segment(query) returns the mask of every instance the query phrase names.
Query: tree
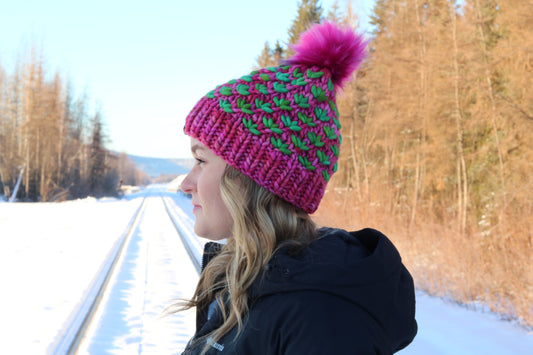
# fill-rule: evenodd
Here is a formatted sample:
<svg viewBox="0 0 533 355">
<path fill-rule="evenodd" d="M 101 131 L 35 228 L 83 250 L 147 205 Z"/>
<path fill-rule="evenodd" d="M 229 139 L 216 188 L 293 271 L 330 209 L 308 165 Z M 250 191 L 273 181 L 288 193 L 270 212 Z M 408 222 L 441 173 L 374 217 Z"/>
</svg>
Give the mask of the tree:
<svg viewBox="0 0 533 355">
<path fill-rule="evenodd" d="M 263 68 L 276 66 L 277 65 L 276 61 L 274 57 L 274 52 L 270 47 L 269 43 L 265 41 L 264 47 L 260 55 L 256 58 L 257 66 L 259 68 Z"/>
<path fill-rule="evenodd" d="M 376 0 L 372 20 L 374 29 L 369 56 L 337 102 L 341 113 L 343 141 L 340 160 L 341 167 L 333 183 L 344 192 L 334 195 L 338 208 L 330 216 L 348 214 L 354 224 L 383 223 L 400 235 L 400 247 L 413 262 L 420 287 L 454 296 L 462 302 L 485 300 L 496 310 L 525 320 L 526 324 L 533 324 L 530 312 L 531 294 L 526 287 L 532 278 L 531 235 L 533 228 L 533 184 L 530 173 L 533 156 L 533 76 L 533 1 L 496 0 Z M 334 7 L 327 17 L 340 23 L 347 14 Z M 449 264 L 452 259 L 454 265 L 443 272 L 439 265 Z"/>
<path fill-rule="evenodd" d="M 371 14 L 369 24 L 373 25 L 374 29 L 373 33 L 376 40 L 378 40 L 383 34 L 387 33 L 388 29 L 387 26 L 390 21 L 392 21 L 393 12 L 392 11 L 392 6 L 394 2 L 390 0 L 376 0 L 374 4 L 373 10 Z"/>
<path fill-rule="evenodd" d="M 101 113 L 97 111 L 92 119 L 92 127 L 90 148 L 89 163 L 90 168 L 89 177 L 89 183 L 90 193 L 98 197 L 102 196 L 104 192 L 104 181 L 107 167 L 106 166 L 106 153 L 103 141 L 104 140 Z"/>
<path fill-rule="evenodd" d="M 289 38 L 288 43 L 289 45 L 297 43 L 300 37 L 301 33 L 306 31 L 308 29 L 314 24 L 322 22 L 322 14 L 323 10 L 318 0 L 302 0 L 298 5 L 297 15 L 292 24 L 289 30 Z M 286 51 L 288 56 L 292 55 L 292 51 L 290 48 Z"/>
<path fill-rule="evenodd" d="M 280 43 L 278 39 L 276 42 L 276 44 L 272 52 L 272 54 L 275 65 L 279 65 L 281 61 L 285 56 L 286 50 Z"/>
<path fill-rule="evenodd" d="M 57 72 L 51 77 L 44 64 L 42 51 L 33 45 L 21 57 L 12 74 L 6 74 L 0 66 L 0 191 L 9 196 L 22 170 L 23 176 L 21 187 L 21 198 L 33 201 L 52 201 L 85 197 L 90 193 L 100 196 L 104 194 L 116 194 L 115 186 L 118 181 L 119 158 L 107 151 L 105 147 L 104 123 L 99 110 L 91 116 L 88 109 L 89 103 L 86 95 L 76 98 L 73 94 L 70 83 L 66 83 Z M 130 173 L 139 175 L 137 181 L 147 182 L 141 173 Z M 128 169 L 136 170 L 132 165 Z"/>
<path fill-rule="evenodd" d="M 7 158 L 7 151 L 10 150 L 10 144 L 8 143 L 8 139 L 12 133 L 11 130 L 10 123 L 7 118 L 5 103 L 4 92 L 5 82 L 5 74 L 3 69 L 0 64 L 0 194 L 2 191 L 4 195 L 9 198 L 10 194 L 9 185 L 9 177 L 7 171 L 10 169 L 6 166 L 8 165 Z"/>
<path fill-rule="evenodd" d="M 354 11 L 353 6 L 351 0 L 345 0 L 345 7 L 342 11 L 337 0 L 335 0 L 334 4 L 333 4 L 331 9 L 328 11 L 327 20 L 344 26 L 348 26 L 355 29 L 359 27 L 359 18 Z"/>
</svg>

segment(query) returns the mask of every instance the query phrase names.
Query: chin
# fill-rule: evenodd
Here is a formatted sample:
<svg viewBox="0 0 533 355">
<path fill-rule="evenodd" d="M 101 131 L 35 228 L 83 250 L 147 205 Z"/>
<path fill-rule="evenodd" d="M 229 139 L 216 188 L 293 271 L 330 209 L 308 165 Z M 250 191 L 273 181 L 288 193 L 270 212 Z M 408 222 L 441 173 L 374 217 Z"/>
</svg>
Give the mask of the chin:
<svg viewBox="0 0 533 355">
<path fill-rule="evenodd" d="M 209 231 L 203 230 L 201 228 L 197 228 L 195 225 L 194 231 L 196 235 L 202 238 L 207 239 L 213 241 L 218 241 L 227 238 L 226 236 L 220 235 L 218 233 L 214 233 Z"/>
<path fill-rule="evenodd" d="M 226 239 L 228 238 L 224 236 L 212 235 L 207 235 L 209 236 L 205 236 L 202 238 L 208 239 L 212 241 L 220 241 L 224 239 Z"/>
</svg>

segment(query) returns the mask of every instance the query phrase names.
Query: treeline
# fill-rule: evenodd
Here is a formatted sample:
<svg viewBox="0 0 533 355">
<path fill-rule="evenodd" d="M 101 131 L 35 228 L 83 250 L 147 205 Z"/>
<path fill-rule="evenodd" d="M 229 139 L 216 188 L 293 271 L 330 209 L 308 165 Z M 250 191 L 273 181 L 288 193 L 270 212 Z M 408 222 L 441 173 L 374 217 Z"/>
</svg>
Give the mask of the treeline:
<svg viewBox="0 0 533 355">
<path fill-rule="evenodd" d="M 16 197 L 20 200 L 29 201 L 50 201 L 80 198 L 92 196 L 116 195 L 119 182 L 135 185 L 145 182 L 148 178 L 137 170 L 126 154 L 116 154 L 106 149 L 106 137 L 101 109 L 91 110 L 91 103 L 86 96 L 74 97 L 70 85 L 57 73 L 50 75 L 44 65 L 42 52 L 32 47 L 28 50 L 27 58 L 18 62 L 13 72 L 8 74 L 0 65 L 0 193 L 10 198 L 18 177 L 23 177 Z"/>
<path fill-rule="evenodd" d="M 393 237 L 411 271 L 419 288 L 472 305 L 480 302 L 524 324 L 533 325 L 533 179 L 533 50 L 533 1 L 489 0 L 376 0 L 371 19 L 372 32 L 369 36 L 369 55 L 354 81 L 339 95 L 343 140 L 339 172 L 334 178 L 318 217 L 347 226 L 376 226 Z M 335 5 L 326 16 L 317 1 L 302 0 L 289 34 L 289 43 L 294 43 L 292 32 L 326 19 L 357 26 L 350 3 L 342 10 Z M 273 49 L 267 44 L 258 59 L 259 66 L 287 55 L 287 49 L 278 43 Z"/>
</svg>

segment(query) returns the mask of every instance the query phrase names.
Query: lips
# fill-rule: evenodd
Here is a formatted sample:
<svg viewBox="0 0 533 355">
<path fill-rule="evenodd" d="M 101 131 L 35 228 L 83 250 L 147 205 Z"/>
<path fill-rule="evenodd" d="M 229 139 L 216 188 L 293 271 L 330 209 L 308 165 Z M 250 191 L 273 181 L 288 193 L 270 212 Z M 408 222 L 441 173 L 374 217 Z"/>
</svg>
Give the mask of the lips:
<svg viewBox="0 0 533 355">
<path fill-rule="evenodd" d="M 194 212 L 200 209 L 201 207 L 202 206 L 197 204 L 193 202 L 192 201 L 193 207 L 193 212 Z"/>
</svg>

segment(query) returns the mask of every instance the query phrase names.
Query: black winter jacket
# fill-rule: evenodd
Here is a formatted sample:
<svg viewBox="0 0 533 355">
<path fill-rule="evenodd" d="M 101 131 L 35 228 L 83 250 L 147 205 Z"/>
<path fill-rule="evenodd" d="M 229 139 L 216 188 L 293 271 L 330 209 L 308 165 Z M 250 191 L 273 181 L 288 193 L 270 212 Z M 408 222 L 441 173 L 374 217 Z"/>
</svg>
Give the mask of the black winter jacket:
<svg viewBox="0 0 533 355">
<path fill-rule="evenodd" d="M 319 229 L 320 238 L 295 255 L 289 255 L 281 250 L 272 257 L 262 277 L 258 277 L 249 291 L 249 311 L 244 320 L 244 328 L 235 340 L 236 328 L 210 347 L 208 354 L 239 354 L 243 355 L 280 354 L 391 354 L 407 346 L 416 335 L 417 325 L 415 318 L 415 297 L 412 277 L 402 263 L 398 252 L 389 239 L 376 230 L 368 229 L 350 233 L 336 229 Z M 219 327 L 223 319 L 218 309 L 207 321 L 207 310 L 198 310 L 197 332 L 182 354 L 199 354 L 205 343 L 194 340 Z"/>
</svg>

